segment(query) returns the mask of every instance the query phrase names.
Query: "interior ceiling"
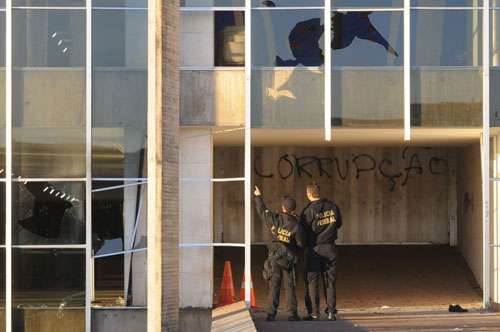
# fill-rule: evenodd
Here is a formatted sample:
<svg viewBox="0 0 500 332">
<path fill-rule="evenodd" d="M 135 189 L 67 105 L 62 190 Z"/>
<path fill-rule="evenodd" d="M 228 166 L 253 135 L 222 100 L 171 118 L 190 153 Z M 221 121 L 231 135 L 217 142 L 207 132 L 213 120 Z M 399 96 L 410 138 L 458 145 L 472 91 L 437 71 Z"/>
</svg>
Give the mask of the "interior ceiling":
<svg viewBox="0 0 500 332">
<path fill-rule="evenodd" d="M 463 146 L 480 142 L 481 128 L 416 128 L 411 130 L 411 139 L 408 143 L 404 141 L 404 131 L 401 129 L 354 129 L 334 128 L 332 132 L 332 141 L 324 141 L 324 130 L 320 129 L 274 129 L 260 128 L 251 130 L 252 146 L 370 146 L 388 146 L 413 145 L 420 146 L 424 145 L 429 146 L 435 145 L 444 146 Z M 232 146 L 244 144 L 244 128 L 226 128 L 220 127 L 213 130 L 214 146 Z"/>
</svg>

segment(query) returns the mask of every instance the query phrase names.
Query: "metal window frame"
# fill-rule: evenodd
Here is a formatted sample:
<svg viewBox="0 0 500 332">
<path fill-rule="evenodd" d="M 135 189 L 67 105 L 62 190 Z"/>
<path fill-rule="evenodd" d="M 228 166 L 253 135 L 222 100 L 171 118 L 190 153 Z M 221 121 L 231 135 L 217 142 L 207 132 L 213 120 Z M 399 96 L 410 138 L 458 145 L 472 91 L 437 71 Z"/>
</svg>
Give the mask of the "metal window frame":
<svg viewBox="0 0 500 332">
<path fill-rule="evenodd" d="M 490 0 L 483 0 L 482 35 L 482 53 L 483 79 L 482 83 L 483 95 L 482 94 L 483 110 L 482 151 L 482 189 L 483 203 L 482 207 L 483 227 L 483 308 L 490 308 L 491 304 L 491 265 L 490 228 L 490 213 L 489 209 L 490 193 L 490 56 L 490 12 Z"/>
</svg>

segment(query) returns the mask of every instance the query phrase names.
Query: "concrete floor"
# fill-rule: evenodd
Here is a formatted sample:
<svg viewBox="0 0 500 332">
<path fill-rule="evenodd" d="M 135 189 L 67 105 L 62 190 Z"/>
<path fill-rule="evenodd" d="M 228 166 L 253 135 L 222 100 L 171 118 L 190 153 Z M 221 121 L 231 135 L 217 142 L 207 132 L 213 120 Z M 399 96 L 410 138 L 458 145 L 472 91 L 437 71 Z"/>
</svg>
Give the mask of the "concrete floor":
<svg viewBox="0 0 500 332">
<path fill-rule="evenodd" d="M 429 332 L 460 331 L 500 331 L 500 314 L 482 313 L 452 314 L 441 312 L 434 312 L 432 313 L 408 314 L 384 314 L 380 315 L 364 314 L 346 314 L 340 315 L 340 320 L 333 322 L 326 321 L 314 322 L 308 322 L 304 321 L 294 322 L 283 321 L 267 322 L 263 320 L 263 315 L 256 317 L 255 322 L 258 331 L 266 332 L 307 331 L 311 331 L 320 332 L 324 331 L 347 332 L 370 332 L 422 331 Z"/>
<path fill-rule="evenodd" d="M 455 249 L 445 246 L 339 246 L 338 279 L 337 289 L 338 293 L 338 307 L 341 313 L 360 312 L 398 312 L 405 311 L 446 310 L 449 304 L 457 303 L 469 309 L 481 307 L 481 292 L 461 254 Z M 232 264 L 233 280 L 238 300 L 243 272 L 244 252 L 242 248 L 216 248 L 215 253 L 214 279 L 215 285 L 214 303 L 217 303 L 225 260 L 230 260 Z M 267 283 L 263 280 L 261 271 L 266 254 L 265 246 L 253 246 L 252 251 L 252 272 L 258 307 L 265 308 L 266 303 Z M 297 294 L 300 314 L 304 314 L 302 268 L 299 266 Z M 285 303 L 283 290 L 281 303 Z"/>
</svg>

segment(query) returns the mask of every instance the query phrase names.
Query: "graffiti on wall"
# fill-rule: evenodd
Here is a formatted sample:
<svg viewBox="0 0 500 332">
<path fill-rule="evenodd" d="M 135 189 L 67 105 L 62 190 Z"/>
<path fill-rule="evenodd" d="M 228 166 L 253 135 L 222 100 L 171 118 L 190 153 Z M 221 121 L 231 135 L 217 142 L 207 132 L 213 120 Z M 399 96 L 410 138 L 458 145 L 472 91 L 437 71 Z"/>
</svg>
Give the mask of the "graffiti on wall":
<svg viewBox="0 0 500 332">
<path fill-rule="evenodd" d="M 341 160 L 337 157 L 301 156 L 290 154 L 283 154 L 276 162 L 274 169 L 259 169 L 255 163 L 254 171 L 257 176 L 263 178 L 271 178 L 278 177 L 284 180 L 294 176 L 301 178 L 306 177 L 310 178 L 317 177 L 324 178 L 322 177 L 330 178 L 336 175 L 340 179 L 344 181 L 353 175 L 357 180 L 366 173 L 377 172 L 389 182 L 389 191 L 394 191 L 397 185 L 406 186 L 410 178 L 414 176 L 420 176 L 426 173 L 433 175 L 446 175 L 449 171 L 449 167 L 448 160 L 437 156 L 423 157 L 416 151 L 410 153 L 409 148 L 405 148 L 401 154 L 401 162 L 399 168 L 395 168 L 396 161 L 385 158 L 379 159 L 372 155 L 367 153 L 354 155 L 351 159 L 345 159 Z"/>
</svg>

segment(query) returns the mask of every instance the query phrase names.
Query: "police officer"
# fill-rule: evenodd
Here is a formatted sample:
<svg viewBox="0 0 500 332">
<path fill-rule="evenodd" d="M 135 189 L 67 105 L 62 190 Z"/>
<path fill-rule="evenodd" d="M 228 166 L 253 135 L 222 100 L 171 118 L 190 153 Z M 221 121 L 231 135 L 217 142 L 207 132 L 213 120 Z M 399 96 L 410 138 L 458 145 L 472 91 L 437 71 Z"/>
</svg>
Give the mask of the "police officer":
<svg viewBox="0 0 500 332">
<path fill-rule="evenodd" d="M 305 259 L 306 295 L 305 302 L 308 314 L 305 319 L 311 320 L 315 320 L 319 319 L 319 281 L 324 276 L 324 283 L 326 288 L 327 310 L 329 320 L 336 320 L 336 270 L 337 254 L 335 242 L 337 238 L 337 233 L 342 224 L 342 218 L 338 206 L 332 201 L 320 197 L 320 189 L 317 183 L 312 183 L 307 186 L 306 190 L 307 196 L 310 202 L 304 209 L 301 215 L 300 222 L 307 235 L 307 245 Z"/>
<path fill-rule="evenodd" d="M 287 196 L 282 197 L 281 212 L 278 213 L 268 210 L 262 197 L 262 193 L 257 186 L 254 192 L 257 211 L 263 221 L 270 230 L 272 237 L 272 241 L 268 246 L 268 258 L 264 265 L 264 277 L 269 283 L 267 321 L 273 321 L 277 313 L 277 309 L 279 305 L 281 284 L 283 279 L 286 292 L 287 306 L 290 315 L 288 318 L 289 322 L 298 320 L 295 281 L 295 271 L 300 247 L 302 246 L 301 233 L 298 222 L 298 218 L 295 213 L 296 205 L 295 200 Z"/>
</svg>

